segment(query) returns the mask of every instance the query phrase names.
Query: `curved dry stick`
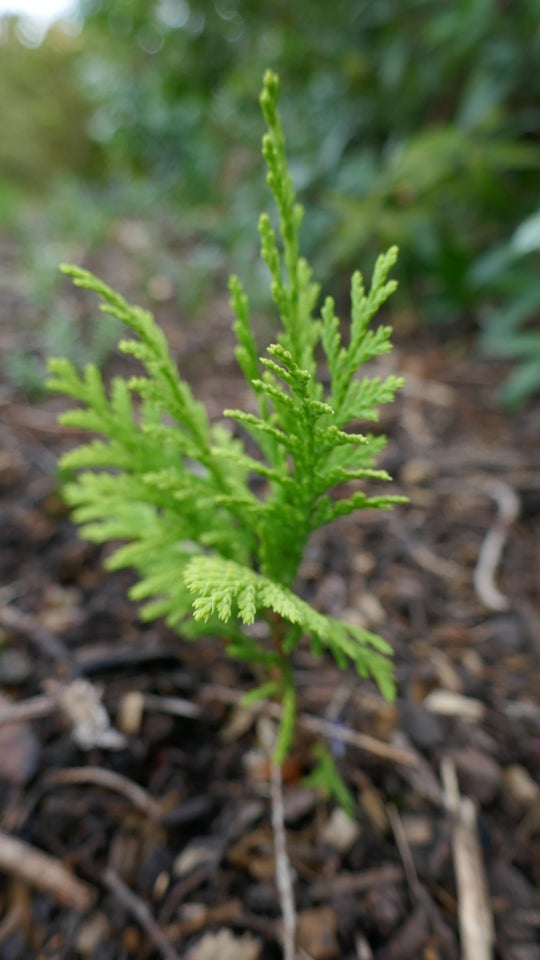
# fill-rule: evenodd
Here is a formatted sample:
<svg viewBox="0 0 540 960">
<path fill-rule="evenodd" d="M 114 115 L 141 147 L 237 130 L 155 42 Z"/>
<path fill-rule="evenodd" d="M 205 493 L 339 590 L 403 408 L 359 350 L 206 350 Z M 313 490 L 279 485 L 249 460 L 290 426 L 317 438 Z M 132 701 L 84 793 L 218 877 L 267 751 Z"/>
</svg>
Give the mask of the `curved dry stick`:
<svg viewBox="0 0 540 960">
<path fill-rule="evenodd" d="M 59 903 L 85 913 L 92 907 L 97 895 L 93 887 L 79 879 L 58 860 L 31 845 L 0 830 L 0 870 L 19 877 L 32 886 L 54 897 Z"/>
<path fill-rule="evenodd" d="M 494 523 L 486 535 L 481 547 L 474 573 L 473 581 L 476 592 L 483 605 L 494 611 L 500 612 L 509 608 L 509 600 L 497 587 L 495 581 L 495 575 L 508 534 L 510 528 L 518 516 L 520 505 L 518 496 L 509 485 L 500 480 L 493 480 L 485 483 L 483 488 L 497 503 L 498 513 Z"/>
<path fill-rule="evenodd" d="M 61 784 L 91 784 L 109 789 L 126 797 L 134 807 L 156 822 L 160 822 L 163 812 L 161 806 L 149 793 L 137 784 L 120 774 L 100 767 L 83 767 L 56 771 L 48 774 L 45 780 L 45 788 Z"/>
</svg>

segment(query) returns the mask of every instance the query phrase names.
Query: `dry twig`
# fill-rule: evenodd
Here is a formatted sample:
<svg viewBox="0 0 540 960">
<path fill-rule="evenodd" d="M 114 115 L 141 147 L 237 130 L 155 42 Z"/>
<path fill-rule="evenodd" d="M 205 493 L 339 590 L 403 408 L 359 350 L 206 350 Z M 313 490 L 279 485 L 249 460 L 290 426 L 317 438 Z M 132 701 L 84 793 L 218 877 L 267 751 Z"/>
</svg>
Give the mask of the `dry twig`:
<svg viewBox="0 0 540 960">
<path fill-rule="evenodd" d="M 113 869 L 109 867 L 105 871 L 103 877 L 104 882 L 109 889 L 138 922 L 163 958 L 167 960 L 180 960 L 180 956 L 157 924 L 146 904 L 126 886 Z"/>
<path fill-rule="evenodd" d="M 147 693 L 143 695 L 143 706 L 148 711 L 154 711 L 180 717 L 191 718 L 195 719 L 201 716 L 201 707 L 184 698 L 158 695 Z"/>
<path fill-rule="evenodd" d="M 275 763 L 272 756 L 275 744 L 275 735 L 274 724 L 262 717 L 260 727 L 261 735 L 265 748 L 270 756 L 271 770 L 270 790 L 271 802 L 271 817 L 274 840 L 275 864 L 275 871 L 283 924 L 283 954 L 284 960 L 295 960 L 296 954 L 296 929 L 297 923 L 291 866 L 287 850 L 286 835 L 284 817 L 282 774 L 280 765 Z"/>
<path fill-rule="evenodd" d="M 48 774 L 45 780 L 45 787 L 52 787 L 58 784 L 91 784 L 105 788 L 121 794 L 128 799 L 133 806 L 153 820 L 159 823 L 163 812 L 160 804 L 145 790 L 140 786 L 124 776 L 101 767 L 84 767 L 59 770 Z"/>
<path fill-rule="evenodd" d="M 402 861 L 412 900 L 417 903 L 419 897 L 419 883 L 418 876 L 408 841 L 398 811 L 394 804 L 387 804 L 386 809 L 387 814 Z"/>
<path fill-rule="evenodd" d="M 444 758 L 441 768 L 441 773 L 447 807 L 454 816 L 453 854 L 458 900 L 458 911 L 462 953 L 462 960 L 493 960 L 494 928 L 484 868 L 476 828 L 476 813 L 474 805 L 469 797 L 461 797 L 454 763 L 451 758 Z"/>
<path fill-rule="evenodd" d="M 322 735 L 327 738 L 340 741 L 384 760 L 406 766 L 413 767 L 417 764 L 417 759 L 411 751 L 397 747 L 334 722 L 305 713 L 300 713 L 298 717 L 298 725 L 303 728 Z M 214 698 L 225 703 L 237 705 L 242 702 L 242 695 L 221 685 L 209 684 L 203 686 L 202 691 L 204 697 L 209 699 Z M 258 714 L 263 710 L 273 718 L 279 720 L 281 716 L 281 708 L 278 703 L 262 700 L 256 704 L 243 707 Z"/>
<path fill-rule="evenodd" d="M 333 722 L 307 714 L 301 714 L 298 719 L 299 725 L 314 732 L 322 734 L 328 738 L 340 741 L 384 760 L 410 767 L 416 766 L 416 758 L 411 752 L 379 740 L 369 735 L 360 733 L 350 728 L 345 727 Z"/>
<path fill-rule="evenodd" d="M 474 574 L 473 582 L 477 594 L 483 605 L 494 611 L 502 611 L 509 608 L 509 600 L 497 587 L 495 581 L 495 575 L 510 528 L 518 516 L 520 506 L 518 497 L 514 490 L 506 483 L 500 480 L 491 480 L 483 485 L 485 490 L 497 503 L 498 513 L 494 523 L 486 535 L 480 550 Z"/>
<path fill-rule="evenodd" d="M 83 912 L 89 911 L 94 902 L 97 893 L 90 885 L 80 880 L 59 861 L 23 841 L 11 836 L 0 830 L 0 869 L 16 876 L 33 886 L 52 896 L 61 904 Z"/>
</svg>

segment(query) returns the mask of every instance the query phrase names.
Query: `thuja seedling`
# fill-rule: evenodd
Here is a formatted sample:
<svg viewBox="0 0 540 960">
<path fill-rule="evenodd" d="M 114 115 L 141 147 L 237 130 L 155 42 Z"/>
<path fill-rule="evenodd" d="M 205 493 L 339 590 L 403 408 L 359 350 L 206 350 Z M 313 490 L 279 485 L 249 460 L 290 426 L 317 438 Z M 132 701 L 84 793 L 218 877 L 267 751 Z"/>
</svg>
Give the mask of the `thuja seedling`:
<svg viewBox="0 0 540 960">
<path fill-rule="evenodd" d="M 254 395 L 254 412 L 229 409 L 223 413 L 250 437 L 250 447 L 223 426 L 213 424 L 173 362 L 164 335 L 148 312 L 131 305 L 89 272 L 69 265 L 62 268 L 78 286 L 97 292 L 104 312 L 122 321 L 134 336 L 120 342 L 120 349 L 140 361 L 143 376 L 113 379 L 108 392 L 96 365 L 88 365 L 81 376 L 67 359 L 50 359 L 49 388 L 78 400 L 82 406 L 62 414 L 61 423 L 99 435 L 63 456 L 60 465 L 72 475 L 63 492 L 85 539 L 123 542 L 106 563 L 110 569 L 132 567 L 139 577 L 130 597 L 143 603 L 141 614 L 145 619 L 162 617 L 186 638 L 205 634 L 222 638 L 230 655 L 252 666 L 258 683 L 245 699 L 275 698 L 283 707 L 274 750 L 274 763 L 281 763 L 291 746 L 296 722 L 296 697 L 292 655 L 302 638 L 309 638 L 314 654 L 330 653 L 342 669 L 352 662 L 361 676 L 374 678 L 386 699 L 395 695 L 390 645 L 373 633 L 316 611 L 295 592 L 295 582 L 306 544 L 314 530 L 354 511 L 370 508 L 384 509 L 404 499 L 396 496 L 367 496 L 356 481 L 391 479 L 375 465 L 386 438 L 357 432 L 355 423 L 377 420 L 377 406 L 391 401 L 402 382 L 399 377 L 357 377 L 362 364 L 391 349 L 389 326 L 370 327 L 373 317 L 397 285 L 387 277 L 398 256 L 394 247 L 376 261 L 370 289 L 366 292 L 360 272 L 351 277 L 351 320 L 346 338 L 330 296 L 317 313 L 320 289 L 298 247 L 303 208 L 298 204 L 286 159 L 285 142 L 277 107 L 278 77 L 267 71 L 260 100 L 267 127 L 262 150 L 278 215 L 277 230 L 266 213 L 260 219 L 261 254 L 271 277 L 271 292 L 280 321 L 279 334 L 261 358 L 257 349 L 247 297 L 238 278 L 230 279 L 237 361 Z M 266 638 L 248 628 L 257 620 L 267 624 Z M 255 490 L 252 478 L 264 480 Z"/>
</svg>

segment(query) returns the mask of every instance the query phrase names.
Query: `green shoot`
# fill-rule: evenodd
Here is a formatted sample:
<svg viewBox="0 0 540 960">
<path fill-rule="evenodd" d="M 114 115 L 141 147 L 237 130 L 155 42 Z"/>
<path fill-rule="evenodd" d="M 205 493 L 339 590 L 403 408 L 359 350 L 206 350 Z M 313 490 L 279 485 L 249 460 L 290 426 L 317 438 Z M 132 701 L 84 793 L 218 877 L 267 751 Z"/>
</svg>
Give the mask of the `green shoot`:
<svg viewBox="0 0 540 960">
<path fill-rule="evenodd" d="M 297 714 L 293 650 L 307 637 L 315 654 L 329 653 L 343 669 L 351 663 L 362 677 L 373 677 L 386 699 L 395 695 L 390 646 L 376 634 L 315 611 L 294 590 L 307 541 L 316 529 L 358 509 L 387 509 L 404 498 L 391 495 L 370 496 L 357 487 L 362 480 L 389 481 L 389 475 L 375 466 L 385 438 L 360 431 L 359 423 L 376 421 L 378 405 L 390 402 L 402 382 L 399 377 L 357 378 L 362 365 L 391 349 L 389 326 L 370 327 L 372 319 L 397 286 L 388 276 L 398 254 L 394 247 L 378 259 L 368 291 L 357 272 L 351 282 L 351 320 L 346 334 L 330 297 L 318 312 L 319 290 L 307 261 L 300 255 L 300 229 L 303 216 L 287 166 L 285 141 L 277 108 L 278 78 L 271 71 L 265 75 L 261 103 L 267 127 L 262 149 L 278 214 L 277 230 L 265 214 L 260 219 L 261 252 L 270 274 L 272 295 L 280 322 L 277 337 L 261 358 L 257 350 L 247 295 L 236 276 L 230 283 L 238 362 L 254 393 L 256 413 L 226 409 L 225 414 L 251 438 L 250 450 L 230 432 L 212 424 L 170 355 L 166 339 L 148 312 L 133 306 L 86 270 L 63 267 L 77 285 L 98 293 L 104 312 L 120 320 L 132 335 L 119 348 L 140 362 L 143 373 L 127 381 L 117 377 L 107 390 L 97 367 L 89 364 L 81 375 L 67 359 L 50 359 L 49 388 L 78 400 L 80 407 L 61 414 L 62 424 L 89 431 L 94 438 L 65 455 L 60 464 L 73 475 L 63 491 L 84 537 L 97 542 L 121 541 L 106 565 L 112 569 L 130 566 L 139 578 L 131 593 L 147 619 L 162 617 L 184 636 L 195 638 L 203 633 L 221 637 L 231 655 L 251 665 L 257 685 L 251 699 L 273 696 L 283 706 L 274 759 L 280 763 L 291 747 Z M 264 496 L 253 492 L 252 476 L 264 479 Z M 248 629 L 256 621 L 266 623 L 266 638 Z"/>
</svg>

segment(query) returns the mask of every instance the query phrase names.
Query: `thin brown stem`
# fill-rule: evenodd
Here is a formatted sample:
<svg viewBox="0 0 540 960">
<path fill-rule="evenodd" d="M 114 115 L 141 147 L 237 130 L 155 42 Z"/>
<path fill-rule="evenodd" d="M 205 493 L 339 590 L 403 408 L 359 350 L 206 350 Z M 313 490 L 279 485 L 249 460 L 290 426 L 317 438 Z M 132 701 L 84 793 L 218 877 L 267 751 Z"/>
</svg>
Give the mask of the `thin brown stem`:
<svg viewBox="0 0 540 960">
<path fill-rule="evenodd" d="M 281 765 L 274 763 L 273 756 L 275 741 L 275 727 L 269 720 L 261 723 L 261 732 L 265 748 L 270 756 L 270 776 L 271 818 L 274 841 L 275 863 L 275 873 L 283 925 L 283 960 L 296 960 L 296 913 L 291 864 L 288 856 L 284 816 L 283 787 Z"/>
<path fill-rule="evenodd" d="M 96 898 L 96 892 L 92 886 L 76 877 L 62 862 L 25 842 L 0 830 L 0 871 L 19 877 L 30 885 L 49 894 L 60 903 L 81 912 L 86 913 L 92 906 Z"/>
<path fill-rule="evenodd" d="M 144 901 L 129 889 L 112 868 L 108 867 L 104 872 L 103 879 L 108 888 L 139 923 L 164 960 L 180 960 L 180 956 L 158 925 Z"/>
</svg>

